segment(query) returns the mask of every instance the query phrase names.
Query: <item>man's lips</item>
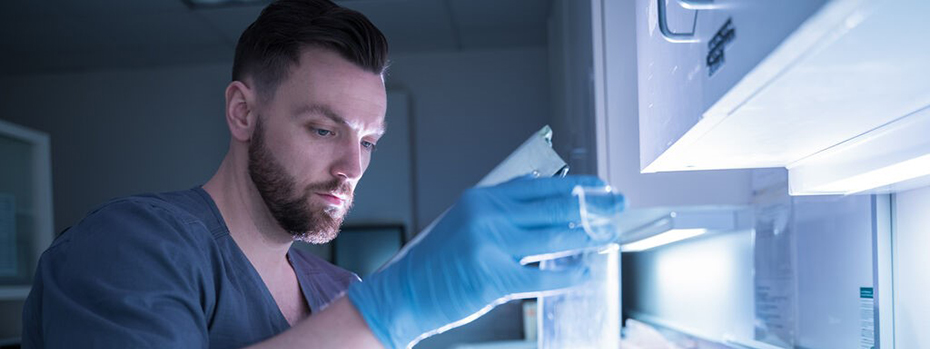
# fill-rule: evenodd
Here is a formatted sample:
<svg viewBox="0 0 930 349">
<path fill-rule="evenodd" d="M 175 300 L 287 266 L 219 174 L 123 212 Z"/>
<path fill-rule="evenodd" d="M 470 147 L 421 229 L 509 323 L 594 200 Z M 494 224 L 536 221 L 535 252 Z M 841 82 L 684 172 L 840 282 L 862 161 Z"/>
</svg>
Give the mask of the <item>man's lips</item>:
<svg viewBox="0 0 930 349">
<path fill-rule="evenodd" d="M 323 198 L 326 202 L 332 205 L 335 205 L 342 206 L 346 199 L 345 196 L 337 195 L 339 194 L 327 193 L 315 193 L 318 195 Z"/>
</svg>

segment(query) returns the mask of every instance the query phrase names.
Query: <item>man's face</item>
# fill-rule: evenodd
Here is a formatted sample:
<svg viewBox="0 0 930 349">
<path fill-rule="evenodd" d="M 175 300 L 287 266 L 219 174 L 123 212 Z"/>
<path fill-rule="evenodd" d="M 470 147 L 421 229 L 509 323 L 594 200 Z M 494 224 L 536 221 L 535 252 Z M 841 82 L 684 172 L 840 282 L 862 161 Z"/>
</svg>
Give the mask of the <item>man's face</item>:
<svg viewBox="0 0 930 349">
<path fill-rule="evenodd" d="M 269 210 L 280 226 L 298 239 L 312 243 L 325 243 L 336 237 L 339 227 L 352 204 L 355 186 L 368 166 L 374 146 L 383 133 L 386 102 L 386 94 L 381 76 L 365 71 L 330 51 L 311 47 L 302 53 L 299 65 L 292 67 L 288 76 L 279 86 L 274 97 L 254 109 L 257 114 L 256 126 L 249 145 L 249 174 Z"/>
</svg>

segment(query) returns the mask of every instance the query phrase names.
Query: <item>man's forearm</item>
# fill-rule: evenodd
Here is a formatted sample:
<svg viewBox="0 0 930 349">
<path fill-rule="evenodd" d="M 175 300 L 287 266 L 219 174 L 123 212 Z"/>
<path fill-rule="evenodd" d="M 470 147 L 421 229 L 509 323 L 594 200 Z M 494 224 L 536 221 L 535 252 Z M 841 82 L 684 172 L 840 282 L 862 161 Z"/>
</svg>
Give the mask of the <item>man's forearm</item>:
<svg viewBox="0 0 930 349">
<path fill-rule="evenodd" d="M 376 338 L 358 311 L 345 295 L 335 301 L 322 311 L 313 315 L 284 332 L 267 340 L 249 347 L 249 349 L 282 348 L 301 348 L 305 349 L 322 348 L 347 348 L 370 349 L 382 349 L 386 348 Z"/>
</svg>

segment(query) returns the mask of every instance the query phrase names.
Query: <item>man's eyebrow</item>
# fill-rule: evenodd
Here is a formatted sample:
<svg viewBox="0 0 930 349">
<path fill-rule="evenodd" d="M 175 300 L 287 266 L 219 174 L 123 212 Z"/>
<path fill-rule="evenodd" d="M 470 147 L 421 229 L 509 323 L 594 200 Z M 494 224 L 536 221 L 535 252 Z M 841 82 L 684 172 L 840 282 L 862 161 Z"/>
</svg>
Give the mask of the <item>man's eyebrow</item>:
<svg viewBox="0 0 930 349">
<path fill-rule="evenodd" d="M 348 125 L 347 121 L 327 106 L 315 104 L 309 105 L 304 105 L 295 110 L 293 116 L 298 117 L 309 114 L 320 115 L 324 116 L 329 119 L 330 119 L 334 122 L 341 124 Z"/>
<path fill-rule="evenodd" d="M 321 115 L 329 119 L 338 124 L 346 125 L 351 127 L 348 121 L 330 108 L 328 106 L 316 104 L 312 104 L 308 105 L 304 105 L 298 108 L 294 113 L 295 117 L 299 117 L 303 115 L 313 114 L 316 115 Z M 386 131 L 386 122 L 382 121 L 382 123 L 375 128 L 375 133 L 382 136 Z"/>
</svg>

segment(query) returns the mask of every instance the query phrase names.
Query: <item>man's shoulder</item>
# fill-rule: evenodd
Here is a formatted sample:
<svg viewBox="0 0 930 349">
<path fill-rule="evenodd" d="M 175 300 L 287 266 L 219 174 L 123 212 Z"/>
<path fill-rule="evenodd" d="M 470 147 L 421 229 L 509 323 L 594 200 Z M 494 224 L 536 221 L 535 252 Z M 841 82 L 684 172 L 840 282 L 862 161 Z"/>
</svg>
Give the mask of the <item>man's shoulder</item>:
<svg viewBox="0 0 930 349">
<path fill-rule="evenodd" d="M 196 220 L 195 216 L 175 203 L 166 199 L 165 195 L 170 193 L 163 194 L 143 194 L 124 197 L 113 199 L 99 206 L 89 213 L 87 217 L 115 215 L 130 214 L 149 214 L 162 217 L 175 219 L 184 222 L 191 222 Z"/>
<path fill-rule="evenodd" d="M 88 214 L 77 226 L 87 223 L 105 222 L 121 225 L 138 225 L 142 226 L 158 222 L 181 224 L 188 224 L 195 223 L 201 220 L 196 213 L 192 211 L 189 205 L 184 205 L 182 200 L 186 199 L 185 191 L 150 194 L 141 194 L 113 199 L 99 206 Z M 135 220 L 126 220 L 133 217 Z"/>
<path fill-rule="evenodd" d="M 181 191 L 168 193 L 135 195 L 113 199 L 97 207 L 76 224 L 64 231 L 51 247 L 77 239 L 91 238 L 101 244 L 112 242 L 122 242 L 141 239 L 143 240 L 156 238 L 168 242 L 179 239 L 186 240 L 189 244 L 210 235 L 196 233 L 201 230 L 209 231 L 201 216 L 183 201 L 190 195 Z"/>
<path fill-rule="evenodd" d="M 156 195 L 140 195 L 115 199 L 99 206 L 72 227 L 61 234 L 42 255 L 36 270 L 33 286 L 24 306 L 24 326 L 29 326 L 23 337 L 28 342 L 63 338 L 61 334 L 95 336 L 115 341 L 133 342 L 122 347 L 138 347 L 155 337 L 145 330 L 162 331 L 170 330 L 178 332 L 158 332 L 176 339 L 199 340 L 201 335 L 196 329 L 204 324 L 205 312 L 215 307 L 217 288 L 215 271 L 219 269 L 210 234 L 199 228 L 198 219 L 175 201 Z M 57 334 L 47 333 L 47 326 Z"/>
<path fill-rule="evenodd" d="M 92 215 L 101 211 L 106 212 L 118 212 L 122 210 L 133 208 L 147 210 L 153 213 L 174 218 L 186 222 L 202 221 L 207 216 L 211 215 L 211 205 L 205 197 L 202 189 L 194 188 L 192 189 L 168 192 L 140 194 L 113 199 L 103 204 L 93 211 L 88 216 Z"/>
</svg>

